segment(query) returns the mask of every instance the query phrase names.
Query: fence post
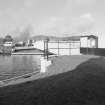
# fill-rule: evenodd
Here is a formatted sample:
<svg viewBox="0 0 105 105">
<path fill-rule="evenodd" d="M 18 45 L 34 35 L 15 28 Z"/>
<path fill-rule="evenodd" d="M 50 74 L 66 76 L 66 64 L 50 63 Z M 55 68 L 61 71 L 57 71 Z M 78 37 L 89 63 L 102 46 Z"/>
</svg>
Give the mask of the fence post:
<svg viewBox="0 0 105 105">
<path fill-rule="evenodd" d="M 48 48 L 48 38 L 46 41 L 46 50 L 47 56 L 46 54 L 47 57 L 47 61 L 48 59 L 48 53 L 49 55 Z"/>
<path fill-rule="evenodd" d="M 88 56 L 88 38 L 87 40 L 87 51 L 86 52 Z"/>
<path fill-rule="evenodd" d="M 59 39 L 58 41 L 58 57 L 59 55 Z"/>
<path fill-rule="evenodd" d="M 71 42 L 69 42 L 69 53 L 71 56 Z"/>
<path fill-rule="evenodd" d="M 44 59 L 46 59 L 46 41 L 44 39 Z"/>
<path fill-rule="evenodd" d="M 49 55 L 48 48 L 48 41 L 50 40 L 46 39 L 44 42 L 44 58 L 48 60 L 48 53 Z"/>
</svg>

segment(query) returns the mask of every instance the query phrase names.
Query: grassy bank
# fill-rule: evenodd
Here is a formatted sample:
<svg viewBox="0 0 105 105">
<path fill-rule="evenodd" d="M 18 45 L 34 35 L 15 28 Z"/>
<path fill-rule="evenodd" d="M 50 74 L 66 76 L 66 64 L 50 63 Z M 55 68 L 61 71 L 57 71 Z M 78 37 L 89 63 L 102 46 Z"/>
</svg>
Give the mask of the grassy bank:
<svg viewBox="0 0 105 105">
<path fill-rule="evenodd" d="M 103 58 L 92 58 L 85 62 L 83 62 L 74 69 L 75 70 L 69 71 L 69 70 L 63 73 L 54 75 L 49 77 L 28 82 L 26 82 L 22 84 L 14 85 L 6 87 L 0 88 L 0 105 L 104 105 L 105 103 L 105 59 Z"/>
</svg>

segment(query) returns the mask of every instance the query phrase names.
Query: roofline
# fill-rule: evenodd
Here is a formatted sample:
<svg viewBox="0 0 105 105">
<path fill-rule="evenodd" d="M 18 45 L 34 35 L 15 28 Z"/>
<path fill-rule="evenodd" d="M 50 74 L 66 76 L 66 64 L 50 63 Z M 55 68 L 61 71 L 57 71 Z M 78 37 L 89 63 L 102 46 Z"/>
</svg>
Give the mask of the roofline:
<svg viewBox="0 0 105 105">
<path fill-rule="evenodd" d="M 86 37 L 90 38 L 91 37 L 98 38 L 98 36 L 92 35 L 85 35 L 83 36 L 79 36 L 82 37 Z"/>
</svg>

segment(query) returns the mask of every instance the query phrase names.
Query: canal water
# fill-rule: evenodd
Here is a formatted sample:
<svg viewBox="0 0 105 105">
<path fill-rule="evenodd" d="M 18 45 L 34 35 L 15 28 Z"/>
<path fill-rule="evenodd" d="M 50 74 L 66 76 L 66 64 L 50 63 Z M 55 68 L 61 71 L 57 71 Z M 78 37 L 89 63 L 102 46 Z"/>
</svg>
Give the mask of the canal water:
<svg viewBox="0 0 105 105">
<path fill-rule="evenodd" d="M 27 73 L 31 73 L 37 70 L 39 70 L 38 67 L 39 69 L 40 61 L 40 57 L 42 56 L 38 55 L 13 55 L 9 56 L 0 56 L 0 80 L 8 79 L 13 77 L 22 75 Z"/>
</svg>

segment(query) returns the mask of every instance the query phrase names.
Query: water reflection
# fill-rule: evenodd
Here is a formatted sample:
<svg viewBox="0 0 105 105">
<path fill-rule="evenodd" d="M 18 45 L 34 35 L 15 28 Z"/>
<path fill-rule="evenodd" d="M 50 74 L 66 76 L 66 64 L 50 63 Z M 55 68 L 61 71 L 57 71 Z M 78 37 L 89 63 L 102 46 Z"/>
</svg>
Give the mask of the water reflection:
<svg viewBox="0 0 105 105">
<path fill-rule="evenodd" d="M 14 55 L 10 56 L 0 56 L 0 80 L 2 79 L 6 79 L 17 75 L 21 75 L 23 74 L 32 72 L 38 69 L 38 65 L 40 65 L 40 56 L 38 55 Z"/>
</svg>

